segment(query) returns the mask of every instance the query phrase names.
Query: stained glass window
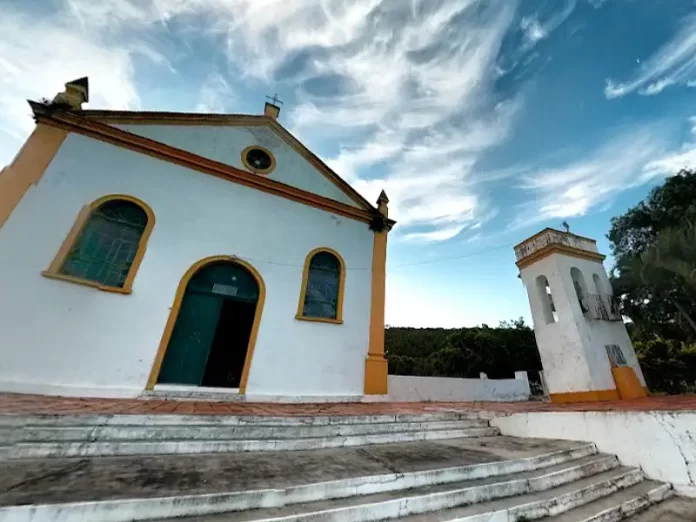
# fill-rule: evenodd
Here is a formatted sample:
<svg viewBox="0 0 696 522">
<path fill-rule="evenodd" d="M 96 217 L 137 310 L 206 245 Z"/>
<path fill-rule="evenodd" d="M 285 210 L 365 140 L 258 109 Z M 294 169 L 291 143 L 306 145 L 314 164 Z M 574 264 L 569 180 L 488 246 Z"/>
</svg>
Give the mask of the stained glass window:
<svg viewBox="0 0 696 522">
<path fill-rule="evenodd" d="M 319 252 L 311 258 L 308 273 L 303 310 L 303 317 L 329 318 L 337 319 L 338 304 L 340 297 L 341 264 L 335 255 L 328 252 Z"/>
<path fill-rule="evenodd" d="M 109 200 L 93 211 L 68 255 L 60 271 L 60 273 L 96 282 L 106 286 L 123 287 L 139 247 L 140 241 L 147 224 L 147 214 L 141 207 L 132 202 L 124 200 Z"/>
</svg>

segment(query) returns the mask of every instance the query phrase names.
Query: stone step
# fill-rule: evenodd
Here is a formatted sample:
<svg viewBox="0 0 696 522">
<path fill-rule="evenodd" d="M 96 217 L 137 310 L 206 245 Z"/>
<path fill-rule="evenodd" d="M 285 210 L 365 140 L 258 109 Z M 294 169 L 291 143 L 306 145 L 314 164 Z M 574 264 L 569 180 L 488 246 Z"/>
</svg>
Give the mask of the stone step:
<svg viewBox="0 0 696 522">
<path fill-rule="evenodd" d="M 151 415 L 131 415 L 127 414 L 105 415 L 82 414 L 78 415 L 34 415 L 8 414 L 0 415 L 0 427 L 21 427 L 26 425 L 45 426 L 67 426 L 140 425 L 215 425 L 238 426 L 258 425 L 271 426 L 305 426 L 388 423 L 435 422 L 465 420 L 487 420 L 490 416 L 483 412 L 440 411 L 431 413 L 378 415 L 271 416 L 257 415 L 213 415 L 201 414 L 179 415 L 173 414 Z"/>
<path fill-rule="evenodd" d="M 643 511 L 673 495 L 673 491 L 670 485 L 647 480 L 640 483 L 560 515 L 545 519 L 548 522 L 612 522 L 623 520 Z"/>
<path fill-rule="evenodd" d="M 448 430 L 489 427 L 485 420 L 452 420 L 440 421 L 389 423 L 337 424 L 286 426 L 254 424 L 248 425 L 184 424 L 162 425 L 125 424 L 100 426 L 96 425 L 55 426 L 27 425 L 15 432 L 15 442 L 87 442 L 129 440 L 148 441 L 181 440 L 196 440 L 283 439 L 326 437 L 341 437 L 406 432 Z"/>
<path fill-rule="evenodd" d="M 110 509 L 120 509 L 119 499 L 131 499 L 127 505 L 138 506 L 138 513 L 155 507 L 166 510 L 157 516 L 169 515 L 166 506 L 213 505 L 225 511 L 233 509 L 235 498 L 248 498 L 244 492 L 256 490 L 254 508 L 279 506 L 295 503 L 396 490 L 497 476 L 543 468 L 596 454 L 595 444 L 495 436 L 491 437 L 441 440 L 305 451 L 285 452 L 279 460 L 277 452 L 262 452 L 81 458 L 15 460 L 4 462 L 0 467 L 0 506 L 57 503 L 85 506 L 115 500 Z"/>
<path fill-rule="evenodd" d="M 678 497 L 674 496 L 661 503 L 653 505 L 646 510 L 629 518 L 629 522 L 694 522 L 696 519 L 696 498 L 686 497 Z"/>
<path fill-rule="evenodd" d="M 310 450 L 403 442 L 492 436 L 500 434 L 498 428 L 482 427 L 470 428 L 379 433 L 366 435 L 317 437 L 286 439 L 191 440 L 170 439 L 157 441 L 145 440 L 98 440 L 94 442 L 26 442 L 18 441 L 11 447 L 8 459 L 111 456 L 216 453 L 223 453 L 257 451 L 289 451 Z"/>
<path fill-rule="evenodd" d="M 619 467 L 610 471 L 602 473 L 551 489 L 539 492 L 533 492 L 509 498 L 474 504 L 424 515 L 406 516 L 399 519 L 406 522 L 517 522 L 535 520 L 562 514 L 641 483 L 644 479 L 642 472 L 636 468 Z"/>
<path fill-rule="evenodd" d="M 630 486 L 644 480 L 640 470 L 617 466 L 615 459 L 609 461 L 600 457 L 594 461 L 588 460 L 576 465 L 568 465 L 514 475 L 421 488 L 405 491 L 290 506 L 283 508 L 230 513 L 205 517 L 179 518 L 179 522 L 285 522 L 370 522 L 396 519 L 425 521 L 454 520 L 460 519 L 439 518 L 450 509 L 465 505 L 485 517 L 471 520 L 490 522 L 497 519 L 489 518 L 493 513 L 488 507 L 496 504 L 516 506 L 517 499 L 536 499 L 540 505 L 551 506 L 565 503 L 579 505 L 622 488 Z"/>
<path fill-rule="evenodd" d="M 595 454 L 595 446 L 584 444 L 553 452 L 524 458 L 440 469 L 351 478 L 311 484 L 300 484 L 280 489 L 253 490 L 228 493 L 153 498 L 121 499 L 26 506 L 7 506 L 0 509 L 0 520 L 40 522 L 49 520 L 54 522 L 82 520 L 93 522 L 119 522 L 192 516 L 194 520 L 207 520 L 207 516 L 219 512 L 210 520 L 286 520 L 326 520 L 377 520 L 386 516 L 393 519 L 403 513 L 404 505 L 411 506 L 411 512 L 428 512 L 467 502 L 473 502 L 542 490 L 619 468 L 615 457 Z"/>
</svg>

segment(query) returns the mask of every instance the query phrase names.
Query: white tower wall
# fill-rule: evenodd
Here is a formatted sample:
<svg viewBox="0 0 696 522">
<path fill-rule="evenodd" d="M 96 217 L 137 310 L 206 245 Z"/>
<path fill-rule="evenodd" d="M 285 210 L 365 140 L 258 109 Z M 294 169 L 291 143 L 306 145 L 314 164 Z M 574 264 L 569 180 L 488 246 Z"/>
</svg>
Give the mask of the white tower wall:
<svg viewBox="0 0 696 522">
<path fill-rule="evenodd" d="M 551 398 L 568 399 L 587 397 L 587 400 L 618 398 L 616 379 L 607 350 L 608 345 L 618 345 L 625 360 L 624 366 L 632 368 L 641 387 L 645 389 L 645 381 L 633 347 L 617 308 L 612 308 L 611 286 L 602 263 L 603 256 L 598 253 L 594 241 L 558 231 L 548 229 L 515 247 L 521 276 L 527 291 L 533 318 L 535 334 Z M 544 284 L 547 280 L 555 313 L 549 313 L 551 308 Z M 576 292 L 574 276 L 581 290 L 582 305 Z"/>
</svg>

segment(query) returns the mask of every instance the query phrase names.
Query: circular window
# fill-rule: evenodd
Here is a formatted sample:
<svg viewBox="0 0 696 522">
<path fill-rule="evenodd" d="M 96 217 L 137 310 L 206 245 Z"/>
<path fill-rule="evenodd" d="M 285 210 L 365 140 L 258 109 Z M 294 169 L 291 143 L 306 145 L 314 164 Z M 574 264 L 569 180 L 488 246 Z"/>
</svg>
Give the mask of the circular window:
<svg viewBox="0 0 696 522">
<path fill-rule="evenodd" d="M 245 148 L 242 154 L 242 161 L 247 168 L 257 173 L 264 174 L 270 173 L 275 167 L 275 159 L 271 152 L 267 149 L 256 145 Z"/>
</svg>

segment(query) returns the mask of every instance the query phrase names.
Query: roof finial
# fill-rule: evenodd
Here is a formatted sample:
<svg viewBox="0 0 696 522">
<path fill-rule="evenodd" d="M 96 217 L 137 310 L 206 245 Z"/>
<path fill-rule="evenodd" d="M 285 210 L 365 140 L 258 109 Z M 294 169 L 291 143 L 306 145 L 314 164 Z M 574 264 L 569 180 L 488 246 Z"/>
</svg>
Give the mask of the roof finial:
<svg viewBox="0 0 696 522">
<path fill-rule="evenodd" d="M 377 200 L 377 209 L 383 216 L 388 217 L 388 207 L 389 199 L 386 194 L 385 190 L 382 190 Z"/>
<path fill-rule="evenodd" d="M 264 110 L 264 115 L 271 118 L 275 120 L 277 119 L 280 111 L 280 107 L 283 103 L 278 97 L 278 95 L 274 93 L 273 98 L 267 95 L 266 98 L 271 102 L 266 102 Z"/>
<path fill-rule="evenodd" d="M 88 77 L 83 77 L 69 82 L 65 84 L 65 91 L 56 95 L 52 103 L 54 105 L 62 106 L 69 109 L 76 110 L 80 110 L 82 107 L 82 103 L 85 103 L 89 101 L 89 86 Z"/>
<path fill-rule="evenodd" d="M 564 229 L 566 233 L 570 233 L 570 226 L 566 220 L 564 220 L 561 225 Z"/>
</svg>

